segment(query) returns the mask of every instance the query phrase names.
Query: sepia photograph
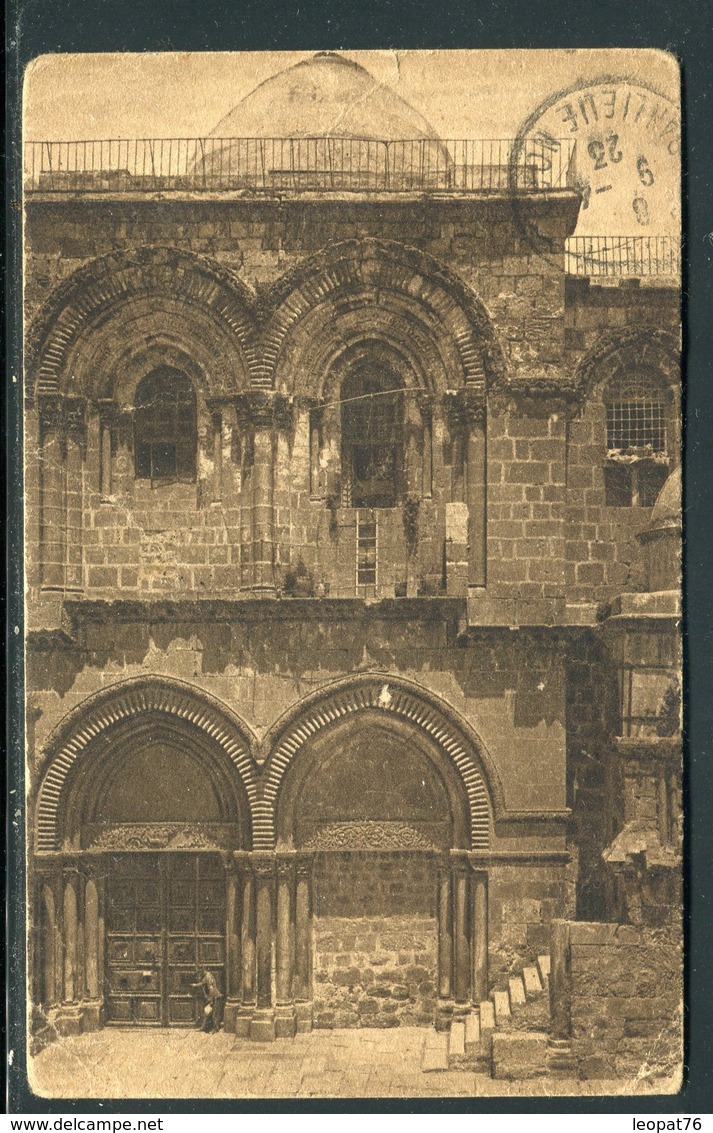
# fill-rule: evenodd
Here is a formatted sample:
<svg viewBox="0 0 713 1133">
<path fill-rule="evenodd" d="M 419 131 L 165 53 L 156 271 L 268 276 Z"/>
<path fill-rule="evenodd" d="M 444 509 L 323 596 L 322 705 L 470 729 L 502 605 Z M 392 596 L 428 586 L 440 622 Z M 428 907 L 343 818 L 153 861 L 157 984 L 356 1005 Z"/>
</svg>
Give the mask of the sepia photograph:
<svg viewBox="0 0 713 1133">
<path fill-rule="evenodd" d="M 45 53 L 28 65 L 23 86 L 24 415 L 28 1084 L 43 1099 L 403 1099 L 677 1094 L 683 1083 L 681 548 L 681 79 L 676 58 L 656 49 Z"/>
</svg>

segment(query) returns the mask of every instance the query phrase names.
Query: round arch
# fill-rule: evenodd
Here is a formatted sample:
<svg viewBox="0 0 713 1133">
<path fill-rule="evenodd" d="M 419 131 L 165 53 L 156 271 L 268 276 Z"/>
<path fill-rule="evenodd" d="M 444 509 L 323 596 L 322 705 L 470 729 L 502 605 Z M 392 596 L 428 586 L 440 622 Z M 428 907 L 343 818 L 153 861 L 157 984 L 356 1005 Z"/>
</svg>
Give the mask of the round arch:
<svg viewBox="0 0 713 1133">
<path fill-rule="evenodd" d="M 680 349 L 674 336 L 669 332 L 649 329 L 624 332 L 613 332 L 602 336 L 580 361 L 575 372 L 575 384 L 580 396 L 583 400 L 590 396 L 597 387 L 601 387 L 633 371 L 648 369 L 659 379 L 664 387 L 671 388 L 680 381 Z"/>
<path fill-rule="evenodd" d="M 31 396 L 76 393 L 109 396 L 106 390 L 93 391 L 80 388 L 84 370 L 88 376 L 101 358 L 110 356 L 131 337 L 170 333 L 179 341 L 197 344 L 214 341 L 217 348 L 210 352 L 214 360 L 227 350 L 230 362 L 208 370 L 213 376 L 212 397 L 237 393 L 232 368 L 249 376 L 250 366 L 249 341 L 254 331 L 254 296 L 248 287 L 218 263 L 195 253 L 151 246 L 135 248 L 103 256 L 81 267 L 57 287 L 28 333 L 27 371 Z"/>
<path fill-rule="evenodd" d="M 283 362 L 289 344 L 290 359 L 318 336 L 326 341 L 322 349 L 328 349 L 329 325 L 339 321 L 348 325 L 350 313 L 358 310 L 362 326 L 367 305 L 396 342 L 411 343 L 416 335 L 426 345 L 421 347 L 440 358 L 451 378 L 454 374 L 464 384 L 480 389 L 484 395 L 486 385 L 505 374 L 505 360 L 490 318 L 482 303 L 456 275 L 428 254 L 397 242 L 363 238 L 338 244 L 313 257 L 285 275 L 273 288 L 269 302 L 272 312 L 263 331 L 262 381 L 273 386 L 283 380 Z"/>
<path fill-rule="evenodd" d="M 263 741 L 263 750 L 270 751 L 263 777 L 263 789 L 254 813 L 253 837 L 255 849 L 272 849 L 276 840 L 275 817 L 286 772 L 303 747 L 319 732 L 344 719 L 360 713 L 380 714 L 402 722 L 425 738 L 440 751 L 456 773 L 467 803 L 467 838 L 471 849 L 488 849 L 493 818 L 503 810 L 503 796 L 499 778 L 485 747 L 467 723 L 437 697 L 413 683 L 392 675 L 373 673 L 336 682 L 307 697 L 276 724 Z"/>
<path fill-rule="evenodd" d="M 77 769 L 86 764 L 87 757 L 109 744 L 112 735 L 125 744 L 130 726 L 140 733 L 144 723 L 151 721 L 161 734 L 190 733 L 197 745 L 197 754 L 213 760 L 218 768 L 218 781 L 231 782 L 244 799 L 243 811 L 246 821 L 250 820 L 257 796 L 252 752 L 253 737 L 247 726 L 226 707 L 216 700 L 184 683 L 149 677 L 119 684 L 82 703 L 60 724 L 47 743 L 35 810 L 35 845 L 37 853 L 59 851 L 62 847 L 66 808 L 78 797 L 73 784 Z"/>
</svg>

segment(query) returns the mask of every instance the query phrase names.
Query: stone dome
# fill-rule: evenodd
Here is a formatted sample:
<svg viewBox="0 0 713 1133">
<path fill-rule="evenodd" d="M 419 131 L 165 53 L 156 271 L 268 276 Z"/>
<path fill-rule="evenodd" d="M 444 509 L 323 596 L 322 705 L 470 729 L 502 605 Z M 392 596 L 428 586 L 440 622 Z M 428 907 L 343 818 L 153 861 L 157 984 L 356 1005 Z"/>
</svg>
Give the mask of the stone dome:
<svg viewBox="0 0 713 1133">
<path fill-rule="evenodd" d="M 679 465 L 669 476 L 665 482 L 659 494 L 652 510 L 649 526 L 650 529 L 657 529 L 668 526 L 680 527 L 682 523 L 682 486 L 681 469 Z"/>
<path fill-rule="evenodd" d="M 676 590 L 680 585 L 681 559 L 682 493 L 681 470 L 679 466 L 669 475 L 660 492 L 652 511 L 649 523 L 637 536 L 640 543 L 648 590 L 656 592 L 667 590 Z"/>
<path fill-rule="evenodd" d="M 341 137 L 387 140 L 420 139 L 437 140 L 437 135 L 426 119 L 390 88 L 376 81 L 364 67 L 333 52 L 320 52 L 265 80 L 239 103 L 213 130 L 211 136 L 221 138 L 307 138 Z"/>
<path fill-rule="evenodd" d="M 332 52 L 323 52 L 298 63 L 264 81 L 220 121 L 209 137 L 201 142 L 201 153 L 191 173 L 203 177 L 207 187 L 245 191 L 347 191 L 444 188 L 449 185 L 454 165 L 447 148 L 427 121 L 392 89 L 376 81 L 364 67 Z"/>
</svg>

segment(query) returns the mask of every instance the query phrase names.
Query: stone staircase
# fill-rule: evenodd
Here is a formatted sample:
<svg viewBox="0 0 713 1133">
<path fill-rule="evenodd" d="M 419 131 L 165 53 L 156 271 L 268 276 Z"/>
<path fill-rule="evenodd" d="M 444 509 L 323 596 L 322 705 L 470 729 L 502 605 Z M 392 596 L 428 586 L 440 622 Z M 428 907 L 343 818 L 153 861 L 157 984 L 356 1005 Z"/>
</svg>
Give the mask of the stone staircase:
<svg viewBox="0 0 713 1133">
<path fill-rule="evenodd" d="M 425 1038 L 422 1056 L 422 1071 L 427 1072 L 464 1069 L 499 1078 L 514 1080 L 544 1076 L 556 1071 L 553 1049 L 549 1034 L 550 1015 L 549 994 L 550 956 L 538 956 L 537 963 L 523 968 L 521 973 L 510 978 L 507 990 L 493 990 L 488 998 L 462 1017 L 455 1016 L 447 1032 L 430 1031 Z"/>
</svg>

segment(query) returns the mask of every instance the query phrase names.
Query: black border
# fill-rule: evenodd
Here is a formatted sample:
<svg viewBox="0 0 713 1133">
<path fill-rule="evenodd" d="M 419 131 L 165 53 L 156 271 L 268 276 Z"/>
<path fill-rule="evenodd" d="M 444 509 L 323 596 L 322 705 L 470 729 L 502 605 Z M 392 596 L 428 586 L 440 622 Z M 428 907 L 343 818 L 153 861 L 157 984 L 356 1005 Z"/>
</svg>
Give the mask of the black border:
<svg viewBox="0 0 713 1133">
<path fill-rule="evenodd" d="M 707 450 L 713 442 L 713 397 L 706 388 L 713 380 L 713 26 L 705 0 L 592 0 L 587 4 L 562 0 L 282 0 L 15 0 L 6 0 L 8 97 L 6 126 L 9 167 L 5 182 L 7 309 L 6 425 L 0 433 L 7 450 L 7 740 L 10 794 L 6 794 L 8 839 L 7 966 L 8 1050 L 13 1052 L 7 1075 L 7 1106 L 13 1113 L 217 1113 L 550 1113 L 710 1114 L 713 1110 L 713 986 L 710 976 L 713 949 L 705 949 L 713 934 L 713 768 L 711 673 L 713 669 L 713 643 L 709 580 L 713 555 L 713 479 Z M 684 345 L 687 369 L 686 410 L 685 515 L 687 769 L 684 786 L 689 831 L 686 856 L 687 990 L 686 1083 L 676 1096 L 539 1098 L 212 1101 L 208 1099 L 139 1101 L 45 1100 L 30 1092 L 25 1075 L 24 968 L 24 815 L 13 819 L 14 800 L 23 798 L 23 706 L 22 627 L 21 334 L 21 240 L 20 123 L 22 75 L 29 60 L 42 53 L 92 51 L 385 49 L 402 48 L 653 47 L 671 51 L 681 62 L 684 100 L 686 267 Z"/>
</svg>

